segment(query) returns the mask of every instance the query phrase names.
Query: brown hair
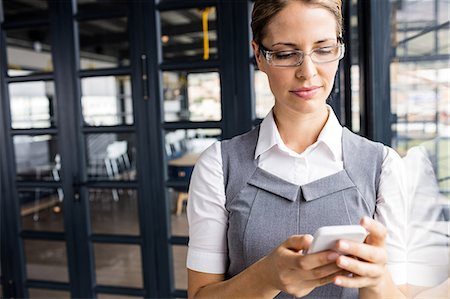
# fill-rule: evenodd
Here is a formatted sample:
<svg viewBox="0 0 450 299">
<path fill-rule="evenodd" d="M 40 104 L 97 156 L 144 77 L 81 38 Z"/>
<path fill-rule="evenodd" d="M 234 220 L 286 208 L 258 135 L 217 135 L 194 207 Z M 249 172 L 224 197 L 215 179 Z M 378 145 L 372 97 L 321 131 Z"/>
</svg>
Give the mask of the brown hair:
<svg viewBox="0 0 450 299">
<path fill-rule="evenodd" d="M 253 7 L 251 24 L 253 35 L 253 39 L 260 44 L 265 35 L 265 29 L 275 15 L 281 11 L 291 0 L 256 0 Z M 341 0 L 296 0 L 308 5 L 315 5 L 324 8 L 334 15 L 336 20 L 337 31 L 336 33 L 339 38 L 342 34 L 342 25 L 343 21 L 341 9 L 342 4 Z"/>
</svg>

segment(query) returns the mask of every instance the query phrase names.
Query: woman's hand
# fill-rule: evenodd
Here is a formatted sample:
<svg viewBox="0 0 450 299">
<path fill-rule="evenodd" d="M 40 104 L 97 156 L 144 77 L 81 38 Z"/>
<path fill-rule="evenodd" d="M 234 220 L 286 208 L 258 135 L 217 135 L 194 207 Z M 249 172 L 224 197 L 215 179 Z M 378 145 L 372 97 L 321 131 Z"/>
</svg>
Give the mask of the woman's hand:
<svg viewBox="0 0 450 299">
<path fill-rule="evenodd" d="M 342 270 L 336 264 L 336 259 L 340 256 L 331 250 L 313 254 L 303 254 L 303 251 L 309 248 L 313 239 L 311 235 L 295 235 L 290 237 L 278 247 L 269 255 L 261 260 L 264 265 L 265 270 L 261 271 L 261 279 L 263 279 L 274 288 L 297 297 L 302 297 L 308 294 L 317 287 L 327 284 L 332 282 L 335 277 L 339 275 L 344 275 L 348 272 Z"/>
<path fill-rule="evenodd" d="M 360 288 L 360 298 L 381 298 L 383 293 L 392 287 L 396 287 L 393 284 L 386 266 L 387 260 L 387 252 L 385 248 L 385 241 L 387 234 L 387 229 L 380 223 L 368 217 L 363 217 L 359 223 L 370 233 L 363 244 L 344 240 L 337 241 L 336 250 L 343 254 L 336 260 L 336 264 L 342 269 L 347 271 L 353 273 L 353 276 L 338 276 L 334 278 L 334 283 L 339 286 L 350 288 Z"/>
</svg>

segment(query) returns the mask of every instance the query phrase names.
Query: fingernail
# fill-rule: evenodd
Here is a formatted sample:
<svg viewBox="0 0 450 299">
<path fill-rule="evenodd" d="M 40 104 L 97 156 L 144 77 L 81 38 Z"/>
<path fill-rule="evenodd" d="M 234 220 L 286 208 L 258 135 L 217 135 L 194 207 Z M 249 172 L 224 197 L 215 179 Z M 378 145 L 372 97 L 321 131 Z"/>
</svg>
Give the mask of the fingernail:
<svg viewBox="0 0 450 299">
<path fill-rule="evenodd" d="M 342 240 L 339 244 L 339 248 L 345 250 L 350 248 L 349 244 L 347 242 L 343 241 Z"/>
<path fill-rule="evenodd" d="M 327 257 L 329 261 L 335 261 L 339 256 L 340 255 L 334 252 L 332 253 L 330 253 Z"/>
<path fill-rule="evenodd" d="M 343 282 L 339 279 L 335 279 L 335 282 L 333 282 L 337 285 L 339 285 Z"/>
</svg>

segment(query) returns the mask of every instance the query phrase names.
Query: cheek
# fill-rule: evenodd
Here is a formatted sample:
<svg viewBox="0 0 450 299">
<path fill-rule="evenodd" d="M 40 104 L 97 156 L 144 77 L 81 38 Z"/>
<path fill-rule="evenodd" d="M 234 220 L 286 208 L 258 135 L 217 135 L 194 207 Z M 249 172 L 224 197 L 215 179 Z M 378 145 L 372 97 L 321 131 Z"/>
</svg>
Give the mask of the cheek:
<svg viewBox="0 0 450 299">
<path fill-rule="evenodd" d="M 266 73 L 268 77 L 269 82 L 271 89 L 274 93 L 278 91 L 278 90 L 282 90 L 285 89 L 284 86 L 288 86 L 290 81 L 295 76 L 292 74 L 287 73 L 289 72 L 285 72 L 281 69 L 277 69 L 276 73 L 272 72 L 268 72 Z"/>
<path fill-rule="evenodd" d="M 330 93 L 333 87 L 334 83 L 334 79 L 336 74 L 336 70 L 332 68 L 327 69 L 329 70 L 323 70 L 320 74 L 321 79 L 324 86 L 325 87 L 324 92 L 328 94 Z"/>
<path fill-rule="evenodd" d="M 331 66 L 323 68 L 321 73 L 320 73 L 322 78 L 327 81 L 328 84 L 333 85 L 335 76 L 338 69 L 338 66 L 336 65 L 331 65 Z"/>
</svg>

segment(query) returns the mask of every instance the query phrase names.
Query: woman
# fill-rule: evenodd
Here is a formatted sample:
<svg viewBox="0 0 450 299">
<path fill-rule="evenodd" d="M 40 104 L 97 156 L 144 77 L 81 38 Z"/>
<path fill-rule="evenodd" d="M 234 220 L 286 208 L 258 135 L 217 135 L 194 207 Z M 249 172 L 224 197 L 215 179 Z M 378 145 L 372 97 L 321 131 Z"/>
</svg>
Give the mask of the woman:
<svg viewBox="0 0 450 299">
<path fill-rule="evenodd" d="M 396 284 L 403 284 L 404 246 L 404 196 L 399 174 L 400 159 L 393 150 L 362 138 L 341 127 L 332 109 L 325 103 L 332 89 L 339 61 L 343 57 L 341 0 L 256 0 L 252 14 L 253 48 L 259 69 L 267 74 L 271 90 L 275 97 L 275 105 L 260 126 L 250 132 L 227 141 L 218 142 L 205 151 L 197 163 L 191 180 L 188 212 L 190 239 L 187 264 L 189 285 L 188 292 L 190 298 L 239 298 L 307 297 L 314 298 L 402 298 L 402 294 L 394 283 L 387 268 L 388 256 L 390 269 L 398 278 Z M 363 245 L 344 240 L 337 242 L 335 250 L 309 254 L 303 252 L 311 246 L 313 232 L 321 226 L 361 223 L 370 234 Z"/>
</svg>

